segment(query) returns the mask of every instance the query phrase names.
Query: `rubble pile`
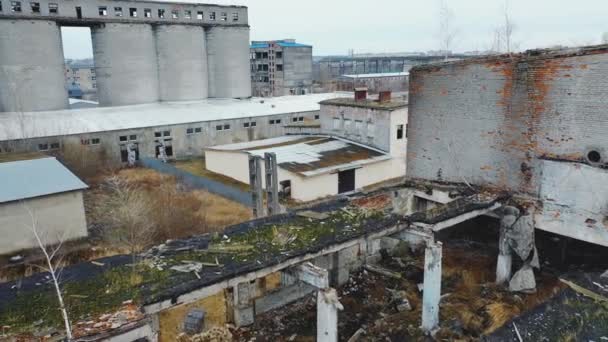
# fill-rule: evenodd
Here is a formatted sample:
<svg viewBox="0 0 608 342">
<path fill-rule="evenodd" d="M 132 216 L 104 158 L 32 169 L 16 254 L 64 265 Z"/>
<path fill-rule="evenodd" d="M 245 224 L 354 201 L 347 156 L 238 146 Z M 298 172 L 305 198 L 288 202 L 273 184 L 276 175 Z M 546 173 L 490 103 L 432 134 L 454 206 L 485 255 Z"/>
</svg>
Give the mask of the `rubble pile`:
<svg viewBox="0 0 608 342">
<path fill-rule="evenodd" d="M 101 315 L 94 319 L 80 321 L 73 325 L 73 333 L 75 337 L 81 337 L 98 334 L 102 332 L 106 332 L 120 328 L 128 324 L 142 320 L 144 316 L 136 305 L 134 305 L 131 301 L 127 301 L 122 308 L 115 312 Z"/>
</svg>

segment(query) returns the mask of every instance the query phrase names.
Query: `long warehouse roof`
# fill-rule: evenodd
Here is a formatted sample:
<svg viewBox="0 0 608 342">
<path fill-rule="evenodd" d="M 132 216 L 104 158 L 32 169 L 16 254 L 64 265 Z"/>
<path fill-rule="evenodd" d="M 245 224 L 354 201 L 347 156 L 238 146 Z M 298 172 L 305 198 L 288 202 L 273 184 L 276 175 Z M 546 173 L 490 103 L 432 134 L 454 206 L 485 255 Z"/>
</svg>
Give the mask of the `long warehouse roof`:
<svg viewBox="0 0 608 342">
<path fill-rule="evenodd" d="M 315 111 L 320 111 L 319 102 L 332 98 L 351 96 L 345 93 L 326 93 L 295 96 L 289 96 L 270 98 L 230 99 L 209 99 L 201 101 L 187 102 L 171 102 L 115 107 L 105 107 L 43 112 L 12 113 L 0 113 L 0 141 L 100 132 L 181 124 L 255 117 Z"/>
</svg>

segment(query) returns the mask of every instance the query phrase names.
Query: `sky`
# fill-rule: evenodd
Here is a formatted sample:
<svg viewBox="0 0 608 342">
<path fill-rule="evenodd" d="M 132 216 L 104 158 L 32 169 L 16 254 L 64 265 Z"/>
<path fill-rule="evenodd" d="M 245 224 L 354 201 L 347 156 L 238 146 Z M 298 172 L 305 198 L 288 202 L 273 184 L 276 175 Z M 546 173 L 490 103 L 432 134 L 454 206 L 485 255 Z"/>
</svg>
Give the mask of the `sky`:
<svg viewBox="0 0 608 342">
<path fill-rule="evenodd" d="M 289 38 L 314 46 L 313 54 L 318 56 L 340 54 L 346 54 L 352 49 L 356 53 L 379 53 L 439 50 L 439 0 L 377 0 L 373 1 L 351 0 L 213 0 L 197 1 L 181 0 L 178 2 L 199 2 L 244 5 L 249 7 L 249 19 L 252 40 L 269 40 Z M 570 46 L 600 44 L 602 33 L 608 31 L 608 0 L 509 0 L 509 12 L 515 27 L 513 38 L 520 50 L 548 47 L 557 45 Z M 458 52 L 489 49 L 492 45 L 494 29 L 501 24 L 504 13 L 504 0 L 445 0 L 453 13 L 453 24 L 456 34 L 452 50 Z M 89 30 L 82 28 L 63 28 L 64 51 L 66 58 L 86 58 L 92 56 Z"/>
</svg>

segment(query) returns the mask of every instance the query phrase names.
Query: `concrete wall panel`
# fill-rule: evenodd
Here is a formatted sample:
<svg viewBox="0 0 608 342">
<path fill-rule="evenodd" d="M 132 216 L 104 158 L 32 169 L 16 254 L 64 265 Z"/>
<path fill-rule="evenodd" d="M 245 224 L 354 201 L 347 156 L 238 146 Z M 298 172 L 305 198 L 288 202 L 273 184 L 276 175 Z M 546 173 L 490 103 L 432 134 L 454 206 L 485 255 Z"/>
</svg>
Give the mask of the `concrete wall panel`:
<svg viewBox="0 0 608 342">
<path fill-rule="evenodd" d="M 208 28 L 206 31 L 208 55 L 209 77 L 209 97 L 218 98 L 246 98 L 251 97 L 251 85 L 249 51 L 249 27 L 223 27 L 218 26 Z"/>
<path fill-rule="evenodd" d="M 68 108 L 68 96 L 65 84 L 64 63 L 60 28 L 55 22 L 39 20 L 33 21 L 20 21 L 0 19 L 0 112 L 21 112 L 64 109 Z"/>
<path fill-rule="evenodd" d="M 50 245 L 79 238 L 85 238 L 88 234 L 84 211 L 83 196 L 81 191 L 45 196 L 27 200 L 24 202 L 34 214 L 37 221 L 39 233 L 43 242 Z M 23 249 L 38 248 L 35 238 L 31 230 L 32 224 L 31 218 L 27 210 L 21 202 L 0 203 L 0 237 L 0 254 L 6 254 L 16 252 Z"/>
<path fill-rule="evenodd" d="M 173 25 L 160 25 L 155 28 L 159 75 L 160 101 L 177 101 L 200 100 L 208 97 L 208 73 L 206 43 L 204 28 L 197 26 Z"/>
<path fill-rule="evenodd" d="M 158 67 L 156 51 L 156 40 L 151 25 L 143 24 L 112 24 L 91 27 L 99 100 L 101 106 L 115 106 L 156 102 L 159 101 L 159 84 Z"/>
</svg>

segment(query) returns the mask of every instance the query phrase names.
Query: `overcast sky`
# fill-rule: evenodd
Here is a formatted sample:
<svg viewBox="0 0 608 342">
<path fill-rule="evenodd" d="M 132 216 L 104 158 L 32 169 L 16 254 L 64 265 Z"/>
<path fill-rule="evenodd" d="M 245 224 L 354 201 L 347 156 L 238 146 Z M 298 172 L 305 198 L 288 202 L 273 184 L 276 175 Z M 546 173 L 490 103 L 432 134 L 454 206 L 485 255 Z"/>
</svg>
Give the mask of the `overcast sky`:
<svg viewBox="0 0 608 342">
<path fill-rule="evenodd" d="M 314 45 L 314 55 L 346 54 L 350 48 L 356 53 L 373 52 L 394 52 L 438 50 L 438 0 L 376 0 L 372 1 L 352 0 L 217 0 L 195 1 L 181 0 L 179 1 L 248 5 L 252 40 L 264 40 L 294 38 L 301 42 Z M 516 27 L 514 39 L 522 49 L 560 45 L 568 46 L 598 44 L 601 40 L 602 32 L 608 31 L 608 0 L 510 0 L 510 13 Z M 504 0 L 446 0 L 454 15 L 454 25 L 458 31 L 453 51 L 485 50 L 491 47 L 493 31 L 501 19 Z M 64 29 L 64 47 L 66 58 L 84 58 L 92 56 L 90 37 L 87 29 Z"/>
</svg>

